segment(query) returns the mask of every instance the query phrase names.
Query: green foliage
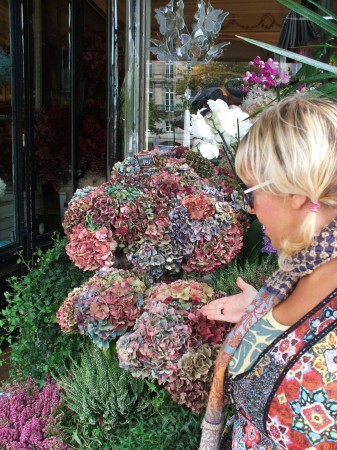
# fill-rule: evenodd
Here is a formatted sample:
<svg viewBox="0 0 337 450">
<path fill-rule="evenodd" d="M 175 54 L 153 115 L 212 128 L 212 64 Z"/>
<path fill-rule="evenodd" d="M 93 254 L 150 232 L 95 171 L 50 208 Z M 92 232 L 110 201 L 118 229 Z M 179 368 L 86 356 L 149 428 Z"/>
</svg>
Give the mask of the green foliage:
<svg viewBox="0 0 337 450">
<path fill-rule="evenodd" d="M 73 366 L 75 371 L 71 377 L 73 383 L 77 375 L 82 374 L 75 383 L 76 389 L 71 388 L 71 397 L 69 405 L 71 408 L 76 403 L 75 415 L 68 415 L 62 427 L 74 448 L 82 450 L 125 450 L 137 448 L 139 450 L 196 450 L 200 437 L 200 426 L 202 418 L 185 407 L 173 403 L 164 389 L 146 381 L 136 380 L 127 372 L 118 367 L 114 357 L 107 358 L 96 349 L 94 354 L 89 352 L 83 357 L 87 360 Z M 81 392 L 80 378 L 85 384 L 90 377 L 85 371 L 90 369 L 95 371 L 99 366 L 103 374 L 99 376 L 103 380 L 104 367 L 106 367 L 107 383 L 109 388 L 102 389 L 100 395 L 96 386 L 91 388 L 91 392 L 83 385 L 87 399 Z M 90 416 L 83 417 L 81 407 L 86 408 L 89 404 L 89 395 L 97 395 L 90 405 L 92 419 L 96 419 L 95 425 L 89 423 Z M 90 363 L 89 356 L 95 358 L 96 363 Z M 116 424 L 116 416 L 119 416 L 118 426 L 110 426 Z M 99 414 L 106 414 L 103 419 L 99 419 Z M 115 384 L 119 378 L 120 386 Z M 111 408 L 112 404 L 115 409 L 114 414 Z M 108 426 L 109 416 L 112 421 Z M 115 373 L 113 382 L 111 375 Z M 102 399 L 98 402 L 98 394 Z M 94 403 L 98 409 L 94 411 Z M 80 397 L 75 401 L 76 395 Z M 115 400 L 110 401 L 109 396 Z M 130 399 L 133 394 L 134 400 Z M 79 398 L 83 400 L 82 405 Z"/>
<path fill-rule="evenodd" d="M 78 362 L 73 362 L 70 374 L 59 376 L 64 390 L 64 402 L 72 412 L 64 419 L 62 427 L 74 447 L 79 449 L 122 450 L 133 449 L 154 450 L 177 449 L 191 450 L 195 449 L 200 438 L 200 426 L 201 418 L 186 408 L 173 403 L 164 389 L 142 379 L 135 379 L 126 371 L 118 367 L 117 357 L 109 352 L 105 353 L 91 345 L 82 353 Z"/>
<path fill-rule="evenodd" d="M 256 218 L 251 224 L 246 232 L 245 231 L 243 242 L 243 248 L 241 253 L 238 258 L 240 261 L 241 265 L 259 260 L 261 255 L 260 251 L 263 245 L 263 240 L 262 225 Z"/>
<path fill-rule="evenodd" d="M 163 115 L 163 112 L 160 107 L 156 104 L 152 98 L 150 98 L 149 101 L 149 120 L 148 127 L 149 131 L 157 135 L 161 135 L 164 131 L 164 130 L 156 125 L 160 124 L 165 117 L 165 112 Z"/>
<path fill-rule="evenodd" d="M 26 264 L 29 270 L 28 274 L 20 278 L 14 277 L 9 278 L 10 291 L 5 293 L 8 305 L 2 312 L 3 317 L 0 321 L 0 325 L 4 333 L 0 338 L 0 345 L 7 340 L 11 348 L 11 369 L 10 374 L 12 378 L 25 379 L 30 374 L 40 386 L 44 383 L 45 375 L 54 370 L 64 371 L 70 355 L 75 355 L 86 342 L 83 337 L 62 333 L 56 321 L 55 313 L 67 295 L 73 288 L 78 286 L 91 275 L 74 267 L 65 252 L 66 238 L 56 237 L 54 246 L 45 253 L 39 250 L 36 255 L 36 265 L 33 269 L 30 264 Z"/>
<path fill-rule="evenodd" d="M 224 292 L 228 295 L 232 295 L 238 293 L 238 289 L 236 285 L 236 280 L 239 275 L 244 281 L 254 286 L 258 290 L 261 288 L 267 278 L 274 272 L 277 267 L 277 260 L 275 255 L 271 254 L 261 260 L 257 260 L 250 262 L 247 260 L 242 266 L 237 259 L 224 268 L 212 273 L 207 282 L 215 291 L 220 291 Z"/>
<path fill-rule="evenodd" d="M 201 432 L 200 427 L 202 417 L 196 415 L 184 407 L 172 404 L 162 407 L 145 421 L 138 422 L 135 426 L 129 428 L 126 432 L 120 429 L 116 433 L 113 437 L 110 447 L 106 447 L 106 450 L 109 448 L 116 450 L 125 450 L 137 448 L 137 450 L 195 450 L 198 446 L 200 439 Z"/>
<path fill-rule="evenodd" d="M 135 379 L 126 371 L 119 368 L 116 356 L 103 351 L 89 344 L 82 353 L 78 362 L 72 361 L 70 374 L 60 376 L 61 384 L 64 390 L 64 399 L 66 404 L 77 416 L 80 422 L 98 427 L 110 432 L 113 427 L 122 427 L 130 423 L 136 416 L 139 421 L 152 407 L 150 392 L 144 379 Z"/>
</svg>

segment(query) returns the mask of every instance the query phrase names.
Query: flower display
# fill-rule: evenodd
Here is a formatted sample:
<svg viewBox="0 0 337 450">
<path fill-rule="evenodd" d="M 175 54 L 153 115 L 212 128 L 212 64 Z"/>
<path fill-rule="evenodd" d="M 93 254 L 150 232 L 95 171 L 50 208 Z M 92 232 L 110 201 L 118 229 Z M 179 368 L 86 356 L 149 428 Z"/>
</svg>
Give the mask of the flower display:
<svg viewBox="0 0 337 450">
<path fill-rule="evenodd" d="M 130 157 L 114 166 L 111 180 L 96 188 L 89 186 L 76 192 L 65 212 L 63 226 L 69 241 L 66 247 L 67 254 L 77 267 L 87 270 L 96 270 L 102 267 L 111 267 L 122 254 L 126 255 L 130 264 L 156 279 L 166 274 L 178 274 L 182 271 L 204 273 L 227 264 L 240 252 L 242 245 L 243 227 L 240 221 L 240 213 L 232 201 L 231 194 L 234 189 L 231 182 L 222 193 L 213 185 L 212 178 L 217 172 L 199 163 L 197 158 L 191 158 L 192 162 L 212 177 L 202 178 L 186 162 L 181 148 L 173 157 L 154 154 L 155 165 L 149 167 L 141 168 L 136 157 Z"/>
<path fill-rule="evenodd" d="M 146 287 L 143 281 L 131 272 L 124 270 L 111 268 L 109 269 L 103 269 L 99 271 L 80 287 L 75 289 L 69 293 L 56 314 L 57 321 L 60 327 L 63 332 L 77 332 L 82 335 L 86 335 L 90 337 L 94 344 L 101 348 L 108 348 L 112 340 L 121 335 L 132 328 L 135 323 L 136 318 L 140 315 L 141 308 Z"/>
<path fill-rule="evenodd" d="M 196 115 L 192 114 L 191 129 L 191 134 L 194 138 L 194 148 L 202 154 L 206 159 L 211 159 L 219 157 L 219 147 L 229 152 L 231 147 L 237 145 L 238 140 L 246 134 L 252 124 L 247 113 L 242 111 L 239 107 L 233 105 L 229 106 L 221 99 L 207 101 L 209 110 L 205 108 L 198 111 Z"/>
<path fill-rule="evenodd" d="M 269 57 L 265 63 L 258 55 L 251 63 L 254 68 L 253 72 L 247 71 L 246 73 L 242 78 L 243 82 L 241 86 L 242 91 L 245 93 L 245 98 L 242 107 L 249 114 L 253 114 L 276 101 L 279 95 L 280 86 L 285 86 L 289 84 L 291 77 L 288 73 L 279 68 L 279 62 Z"/>
<path fill-rule="evenodd" d="M 95 270 L 105 266 L 108 267 L 113 264 L 112 255 L 117 246 L 117 242 L 113 239 L 111 230 L 105 227 L 102 227 L 97 230 L 90 231 L 80 223 L 74 227 L 73 232 L 70 237 L 70 241 L 66 247 L 66 251 L 68 255 L 72 260 L 76 266 L 85 270 Z"/>
<path fill-rule="evenodd" d="M 144 311 L 137 320 L 133 330 L 119 338 L 117 342 L 117 351 L 121 367 L 131 372 L 134 377 L 141 377 L 156 381 L 163 386 L 170 394 L 175 402 L 186 405 L 198 414 L 206 406 L 213 368 L 218 347 L 228 329 L 226 324 L 208 320 L 201 314 L 200 307 L 216 298 L 215 292 L 207 284 L 194 281 L 187 281 L 179 280 L 169 284 L 163 283 L 156 285 L 147 292 L 144 302 Z"/>
</svg>

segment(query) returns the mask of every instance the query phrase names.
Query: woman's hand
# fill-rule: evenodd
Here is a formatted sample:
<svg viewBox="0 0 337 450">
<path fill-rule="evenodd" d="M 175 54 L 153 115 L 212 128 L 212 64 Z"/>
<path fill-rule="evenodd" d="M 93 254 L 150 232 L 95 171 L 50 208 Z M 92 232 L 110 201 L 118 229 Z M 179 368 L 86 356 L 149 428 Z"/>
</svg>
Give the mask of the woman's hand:
<svg viewBox="0 0 337 450">
<path fill-rule="evenodd" d="M 209 303 L 209 304 L 202 307 L 201 311 L 204 316 L 211 320 L 224 321 L 232 323 L 238 323 L 246 309 L 257 294 L 257 290 L 252 285 L 248 284 L 240 277 L 237 277 L 236 283 L 241 292 L 232 296 L 222 297 Z"/>
</svg>

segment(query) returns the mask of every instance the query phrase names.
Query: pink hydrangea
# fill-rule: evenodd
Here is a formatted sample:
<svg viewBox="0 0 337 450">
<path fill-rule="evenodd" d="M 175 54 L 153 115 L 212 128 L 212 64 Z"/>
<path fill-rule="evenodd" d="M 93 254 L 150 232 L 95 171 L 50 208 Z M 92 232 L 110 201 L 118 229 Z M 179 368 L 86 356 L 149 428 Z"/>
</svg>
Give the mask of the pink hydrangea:
<svg viewBox="0 0 337 450">
<path fill-rule="evenodd" d="M 143 302 L 143 294 L 145 293 L 146 287 L 143 281 L 135 275 L 129 271 L 112 268 L 102 269 L 93 276 L 79 288 L 75 288 L 66 298 L 56 314 L 58 324 L 63 332 L 76 331 L 80 334 L 89 336 L 95 345 L 101 348 L 108 348 L 112 340 L 129 330 L 134 326 L 136 320 L 140 315 Z"/>
<path fill-rule="evenodd" d="M 198 412 L 205 408 L 218 346 L 223 340 L 228 328 L 226 324 L 209 320 L 201 314 L 200 308 L 216 298 L 216 294 L 207 284 L 197 282 L 193 280 L 189 281 L 178 280 L 170 284 L 164 283 L 156 285 L 148 291 L 144 304 L 144 311 L 137 321 L 132 332 L 124 334 L 117 342 L 117 353 L 121 367 L 131 372 L 134 377 L 141 377 L 159 381 L 171 395 L 174 401 L 187 406 Z"/>
<path fill-rule="evenodd" d="M 112 231 L 104 227 L 103 227 L 95 231 L 89 231 L 83 224 L 78 224 L 73 228 L 72 232 L 69 236 L 69 242 L 66 246 L 66 253 L 76 266 L 86 271 L 91 270 L 96 270 L 102 267 L 109 267 L 113 265 L 112 257 L 113 253 L 117 247 L 117 242 L 112 237 Z"/>
<path fill-rule="evenodd" d="M 76 288 L 68 294 L 68 295 L 57 312 L 56 313 L 56 318 L 62 332 L 67 333 L 71 332 L 76 330 L 76 323 L 74 318 L 75 310 L 75 303 L 83 289 L 81 286 L 80 288 Z"/>
</svg>

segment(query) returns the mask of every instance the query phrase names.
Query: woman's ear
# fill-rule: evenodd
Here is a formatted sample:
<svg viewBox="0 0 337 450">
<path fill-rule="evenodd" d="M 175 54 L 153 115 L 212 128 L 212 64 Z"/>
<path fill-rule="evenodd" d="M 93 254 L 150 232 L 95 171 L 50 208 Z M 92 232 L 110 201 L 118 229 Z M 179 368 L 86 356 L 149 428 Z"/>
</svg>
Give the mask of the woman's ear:
<svg viewBox="0 0 337 450">
<path fill-rule="evenodd" d="M 304 195 L 294 194 L 290 194 L 289 197 L 291 207 L 295 210 L 298 210 L 302 208 L 308 201 L 308 197 L 307 197 Z"/>
</svg>

